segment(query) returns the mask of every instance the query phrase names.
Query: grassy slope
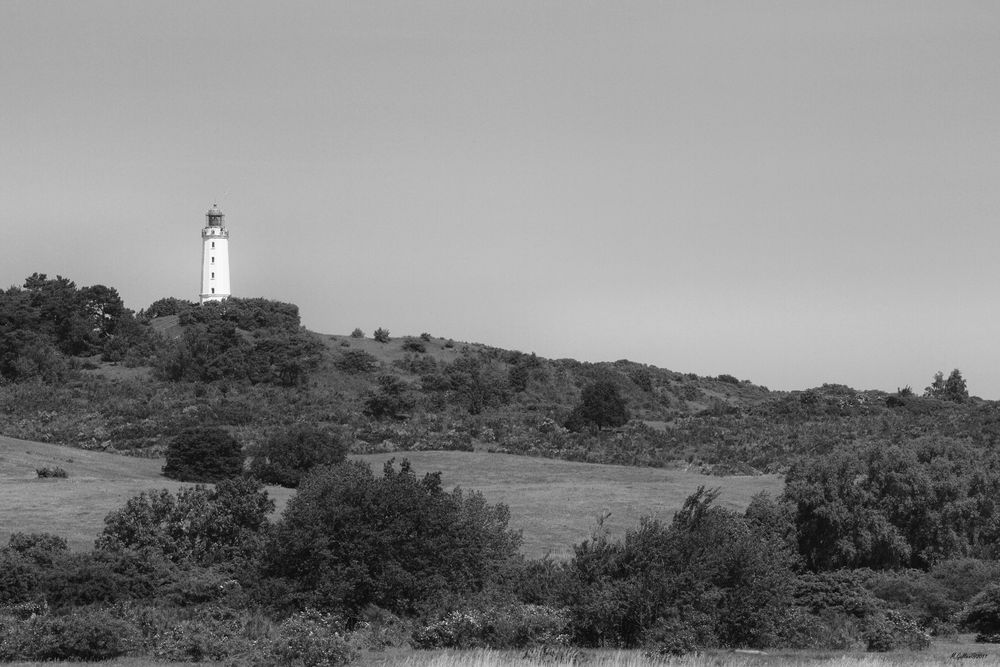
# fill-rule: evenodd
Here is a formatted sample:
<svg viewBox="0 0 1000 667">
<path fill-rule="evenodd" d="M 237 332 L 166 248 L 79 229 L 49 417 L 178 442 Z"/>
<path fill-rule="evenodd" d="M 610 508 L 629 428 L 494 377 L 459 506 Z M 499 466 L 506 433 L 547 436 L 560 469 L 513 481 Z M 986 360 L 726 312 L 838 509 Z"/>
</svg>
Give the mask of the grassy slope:
<svg viewBox="0 0 1000 667">
<path fill-rule="evenodd" d="M 783 483 L 781 477 L 774 475 L 718 478 L 685 471 L 583 463 L 481 452 L 442 452 L 428 451 L 368 455 L 355 457 L 369 462 L 376 471 L 390 458 L 408 458 L 417 474 L 441 471 L 443 485 L 450 490 L 455 486 L 482 491 L 489 501 L 506 503 L 511 509 L 511 527 L 523 530 L 525 554 L 536 558 L 549 553 L 558 557 L 572 556 L 572 545 L 590 537 L 598 518 L 611 512 L 604 524 L 612 536 L 620 537 L 645 514 L 669 520 L 687 497 L 701 485 L 723 487 L 718 503 L 741 511 L 758 492 L 780 493 Z"/>
<path fill-rule="evenodd" d="M 65 537 L 73 549 L 89 549 L 102 528 L 105 515 L 124 504 L 127 499 L 145 490 L 165 488 L 175 490 L 183 484 L 164 478 L 160 473 L 163 459 L 144 459 L 21 440 L 0 436 L 0 529 L 0 544 L 5 544 L 12 532 L 49 532 Z M 35 470 L 41 466 L 62 467 L 70 474 L 67 479 L 38 479 Z M 269 488 L 273 496 L 281 506 L 293 492 L 285 489 Z"/>
<path fill-rule="evenodd" d="M 598 516 L 611 512 L 605 525 L 613 535 L 620 535 L 642 515 L 651 514 L 667 519 L 699 485 L 722 486 L 721 504 L 742 509 L 758 491 L 780 492 L 781 480 L 776 476 L 713 478 L 694 473 L 659 469 L 607 466 L 477 452 L 405 452 L 416 473 L 441 471 L 444 486 L 481 490 L 490 502 L 504 502 L 511 507 L 511 526 L 524 530 L 524 552 L 530 556 L 570 556 L 572 544 L 590 536 Z M 173 490 L 183 485 L 161 476 L 162 459 L 144 459 L 0 437 L 0 544 L 5 543 L 12 532 L 51 532 L 65 537 L 74 549 L 89 549 L 102 528 L 105 515 L 144 490 L 166 488 Z M 68 479 L 38 479 L 34 469 L 44 466 L 60 466 L 69 472 Z M 285 488 L 268 488 L 280 511 L 293 492 Z M 400 454 L 358 456 L 379 471 L 386 460 Z"/>
</svg>

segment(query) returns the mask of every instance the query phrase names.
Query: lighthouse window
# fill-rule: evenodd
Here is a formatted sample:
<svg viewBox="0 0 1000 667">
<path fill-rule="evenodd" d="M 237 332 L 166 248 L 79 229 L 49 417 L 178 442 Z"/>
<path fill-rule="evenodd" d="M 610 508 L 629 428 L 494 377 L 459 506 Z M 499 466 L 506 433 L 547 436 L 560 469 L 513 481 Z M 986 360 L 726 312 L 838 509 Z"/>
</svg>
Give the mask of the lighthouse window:
<svg viewBox="0 0 1000 667">
<path fill-rule="evenodd" d="M 211 242 L 211 246 L 214 250 L 215 246 L 215 242 Z"/>
<path fill-rule="evenodd" d="M 211 274 L 211 278 L 213 279 L 215 278 L 215 274 L 213 271 Z"/>
<path fill-rule="evenodd" d="M 211 293 L 214 294 L 215 292 L 215 288 L 211 288 Z"/>
<path fill-rule="evenodd" d="M 214 263 L 214 258 L 215 260 L 214 256 L 212 257 L 211 258 L 211 263 L 215 264 Z"/>
</svg>

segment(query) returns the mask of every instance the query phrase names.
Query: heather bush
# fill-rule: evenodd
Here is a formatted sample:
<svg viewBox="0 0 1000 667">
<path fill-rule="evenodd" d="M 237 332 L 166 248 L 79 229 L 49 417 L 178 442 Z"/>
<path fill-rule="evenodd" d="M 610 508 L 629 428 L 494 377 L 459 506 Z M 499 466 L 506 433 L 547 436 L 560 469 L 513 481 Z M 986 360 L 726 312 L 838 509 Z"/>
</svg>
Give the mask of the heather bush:
<svg viewBox="0 0 1000 667">
<path fill-rule="evenodd" d="M 569 640 L 569 612 L 565 610 L 542 606 L 519 603 L 496 603 L 482 607 L 468 608 L 462 611 L 454 611 L 438 621 L 414 631 L 411 642 L 416 648 L 427 649 L 451 648 L 458 649 L 481 648 L 503 649 L 550 645 L 566 645 Z"/>
<path fill-rule="evenodd" d="M 281 665 L 311 667 L 334 667 L 351 662 L 357 655 L 357 650 L 351 642 L 338 617 L 310 609 L 297 613 L 281 623 L 275 636 L 249 664 L 262 666 Z"/>
<path fill-rule="evenodd" d="M 374 331 L 373 335 L 373 339 L 378 342 L 383 343 L 388 343 L 390 340 L 390 334 L 389 330 L 380 327 Z"/>
<path fill-rule="evenodd" d="M 78 660 L 95 661 L 112 659 L 124 655 L 132 649 L 138 638 L 137 630 L 126 622 L 114 617 L 105 610 L 82 607 L 62 616 L 42 615 L 4 624 L 0 638 L 0 660 L 6 661 L 25 660 Z"/>
<path fill-rule="evenodd" d="M 37 478 L 67 478 L 68 474 L 66 470 L 60 467 L 53 467 L 46 466 L 36 469 Z"/>
<path fill-rule="evenodd" d="M 351 332 L 350 336 L 353 338 L 364 338 L 364 333 L 361 328 L 356 328 Z"/>
</svg>

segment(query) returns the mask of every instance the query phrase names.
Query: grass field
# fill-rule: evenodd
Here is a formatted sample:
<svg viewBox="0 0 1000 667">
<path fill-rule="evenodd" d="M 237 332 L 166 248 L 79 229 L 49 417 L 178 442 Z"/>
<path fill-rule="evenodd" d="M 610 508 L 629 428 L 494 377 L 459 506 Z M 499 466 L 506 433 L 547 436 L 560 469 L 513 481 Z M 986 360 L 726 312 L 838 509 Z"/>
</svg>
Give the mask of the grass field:
<svg viewBox="0 0 1000 667">
<path fill-rule="evenodd" d="M 525 554 L 534 557 L 550 553 L 556 557 L 570 556 L 572 545 L 590 536 L 598 517 L 610 513 L 605 525 L 613 535 L 621 535 L 645 513 L 667 519 L 700 484 L 723 487 L 719 502 L 732 508 L 742 509 L 758 491 L 780 492 L 782 482 L 778 476 L 716 478 L 683 471 L 589 464 L 480 452 L 407 452 L 353 457 L 370 463 L 377 473 L 388 458 L 408 458 L 418 474 L 441 471 L 443 484 L 449 490 L 456 486 L 482 491 L 489 501 L 509 504 L 511 511 L 511 527 L 523 530 Z M 165 478 L 159 473 L 164 460 L 136 458 L 8 438 L 0 436 L 0 544 L 5 543 L 12 532 L 49 532 L 65 537 L 73 549 L 89 549 L 103 526 L 103 517 L 143 490 L 165 488 L 173 490 L 184 485 Z M 60 466 L 70 474 L 67 479 L 37 479 L 35 469 L 44 466 Z M 279 512 L 294 491 L 269 486 Z"/>
<path fill-rule="evenodd" d="M 507 503 L 511 511 L 511 527 L 523 529 L 525 555 L 536 557 L 549 553 L 556 558 L 572 555 L 572 545 L 590 537 L 599 517 L 611 513 L 604 524 L 613 536 L 621 536 L 645 514 L 669 520 L 687 497 L 701 485 L 723 487 L 718 503 L 734 509 L 744 509 L 754 495 L 762 491 L 779 494 L 783 483 L 780 475 L 717 478 L 686 471 L 583 463 L 481 452 L 435 452 L 429 451 L 370 455 L 355 457 L 369 462 L 377 472 L 388 458 L 408 458 L 417 474 L 441 470 L 443 484 L 450 489 L 456 486 L 482 491 L 489 501 Z"/>
</svg>

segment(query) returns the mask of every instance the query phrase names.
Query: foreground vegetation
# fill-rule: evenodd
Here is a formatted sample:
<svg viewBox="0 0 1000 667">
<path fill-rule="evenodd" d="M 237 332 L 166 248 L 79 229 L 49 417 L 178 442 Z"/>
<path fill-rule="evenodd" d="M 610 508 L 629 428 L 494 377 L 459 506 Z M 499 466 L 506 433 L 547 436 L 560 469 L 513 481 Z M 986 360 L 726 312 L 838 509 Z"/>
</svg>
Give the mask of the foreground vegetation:
<svg viewBox="0 0 1000 667">
<path fill-rule="evenodd" d="M 98 659 L 133 655 L 173 661 L 226 660 L 244 664 L 342 664 L 385 648 L 411 646 L 428 651 L 492 649 L 555 655 L 598 649 L 630 649 L 652 661 L 716 649 L 878 651 L 924 651 L 935 638 L 970 632 L 984 645 L 1000 639 L 1000 414 L 996 404 L 968 396 L 960 371 L 936 375 L 922 397 L 905 388 L 891 394 L 832 386 L 780 394 L 727 375 L 706 379 L 633 363 L 583 364 L 422 336 L 395 340 L 386 329 L 336 338 L 304 331 L 295 306 L 254 298 L 199 306 L 165 298 L 134 315 L 112 289 L 35 275 L 0 296 L 0 430 L 11 435 L 164 460 L 170 488 L 130 494 L 109 511 L 91 550 L 73 552 L 59 533 L 15 531 L 0 552 L 0 659 Z M 418 471 L 399 451 L 420 455 L 427 450 L 464 450 L 655 467 L 701 475 L 671 515 L 646 516 L 617 532 L 601 514 L 589 535 L 570 537 L 557 559 L 522 549 L 523 535 L 511 528 L 510 507 L 475 490 L 446 488 L 441 473 Z M 732 506 L 719 503 L 722 476 L 738 473 L 759 479 L 762 470 L 785 476 L 784 488 Z M 74 464 L 55 462 L 36 472 L 46 485 L 72 484 Z M 287 489 L 280 512 L 264 483 Z M 574 511 L 556 498 L 548 514 Z M 599 488 L 582 474 L 578 483 L 593 494 Z M 375 468 L 347 454 L 378 457 Z"/>
</svg>

